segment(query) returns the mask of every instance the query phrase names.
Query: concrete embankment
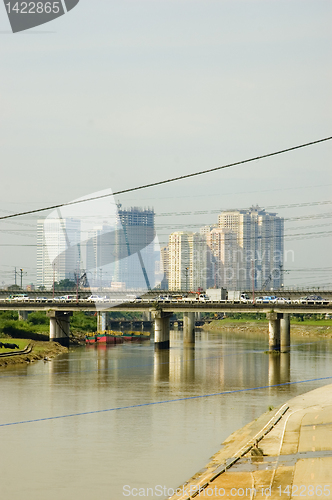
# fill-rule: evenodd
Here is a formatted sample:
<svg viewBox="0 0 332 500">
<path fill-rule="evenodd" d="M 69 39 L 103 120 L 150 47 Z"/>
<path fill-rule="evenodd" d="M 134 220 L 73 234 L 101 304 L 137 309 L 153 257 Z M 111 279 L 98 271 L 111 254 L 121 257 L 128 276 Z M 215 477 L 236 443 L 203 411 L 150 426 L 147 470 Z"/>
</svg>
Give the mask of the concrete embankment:
<svg viewBox="0 0 332 500">
<path fill-rule="evenodd" d="M 234 433 L 223 443 L 224 447 L 214 456 L 209 464 L 178 489 L 172 500 L 188 500 L 192 498 L 209 498 L 215 500 L 222 498 L 250 498 L 289 499 L 299 497 L 332 499 L 332 385 L 328 385 L 291 399 L 277 410 L 269 412 Z"/>
<path fill-rule="evenodd" d="M 27 363 L 31 363 L 45 358 L 46 357 L 49 359 L 54 357 L 62 353 L 68 352 L 68 349 L 55 342 L 48 342 L 34 341 L 26 338 L 26 346 L 22 350 L 18 352 L 14 350 L 5 354 L 0 357 L 0 367 L 4 367 L 17 364 Z M 15 339 L 1 339 L 1 341 L 15 343 Z"/>
</svg>

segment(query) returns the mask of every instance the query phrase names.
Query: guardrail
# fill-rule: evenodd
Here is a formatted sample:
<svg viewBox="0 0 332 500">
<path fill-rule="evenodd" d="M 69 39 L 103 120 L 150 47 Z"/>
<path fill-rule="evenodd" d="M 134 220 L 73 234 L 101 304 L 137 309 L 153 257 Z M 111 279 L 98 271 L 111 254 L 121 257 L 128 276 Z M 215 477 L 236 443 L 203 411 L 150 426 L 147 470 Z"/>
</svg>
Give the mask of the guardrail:
<svg viewBox="0 0 332 500">
<path fill-rule="evenodd" d="M 325 304 L 297 304 L 293 302 L 290 304 L 257 303 L 253 304 L 252 302 L 246 303 L 223 301 L 167 301 L 159 302 L 152 300 L 147 301 L 143 300 L 138 302 L 120 302 L 122 303 L 111 302 L 95 303 L 82 299 L 63 302 L 46 302 L 26 301 L 22 302 L 16 301 L 9 302 L 0 300 L 0 310 L 17 310 L 36 311 L 40 310 L 45 311 L 51 310 L 66 311 L 98 311 L 102 312 L 113 311 L 133 311 L 140 312 L 158 310 L 184 312 L 196 311 L 207 312 L 260 312 L 265 313 L 272 310 L 276 312 L 293 314 L 298 313 L 326 313 L 332 311 L 332 302 Z"/>
<path fill-rule="evenodd" d="M 223 299 L 219 300 L 197 299 L 192 298 L 172 299 L 147 298 L 140 299 L 126 300 L 120 297 L 118 298 L 102 298 L 94 300 L 81 298 L 61 299 L 54 298 L 42 299 L 26 297 L 28 298 L 20 299 L 15 298 L 13 299 L 4 299 L 0 298 L 0 304 L 14 304 L 20 306 L 26 304 L 47 304 L 51 305 L 68 304 L 114 304 L 153 304 L 215 304 L 226 305 L 230 304 L 245 305 L 268 305 L 266 306 L 284 305 L 288 306 L 295 305 L 306 305 L 327 306 L 332 304 L 332 300 L 324 299 L 296 299 L 292 300 L 282 299 L 270 300 L 258 298 L 253 302 L 253 299 L 243 300 L 233 300 Z"/>
</svg>

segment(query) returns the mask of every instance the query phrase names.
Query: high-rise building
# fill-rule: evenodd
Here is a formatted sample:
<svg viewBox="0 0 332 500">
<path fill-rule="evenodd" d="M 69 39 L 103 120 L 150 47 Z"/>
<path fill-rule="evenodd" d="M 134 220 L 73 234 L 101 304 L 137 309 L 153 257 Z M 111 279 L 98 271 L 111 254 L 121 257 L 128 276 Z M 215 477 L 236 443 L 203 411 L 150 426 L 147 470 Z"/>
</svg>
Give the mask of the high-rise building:
<svg viewBox="0 0 332 500">
<path fill-rule="evenodd" d="M 206 225 L 201 227 L 200 230 L 200 234 L 203 235 L 208 236 L 213 229 L 219 226 L 217 225 L 219 224 L 213 224 L 211 225 Z"/>
<path fill-rule="evenodd" d="M 214 228 L 207 237 L 207 243 L 212 255 L 211 264 L 211 274 L 213 279 L 211 285 L 217 288 L 225 288 L 231 290 L 237 289 L 237 272 L 238 246 L 236 234 L 230 230 L 225 228 Z"/>
<path fill-rule="evenodd" d="M 44 220 L 39 220 L 37 224 L 37 285 L 51 290 L 54 281 L 58 282 L 66 279 L 75 280 L 75 276 L 79 269 L 80 265 L 80 221 L 75 219 L 57 219 L 47 218 Z"/>
<path fill-rule="evenodd" d="M 154 218 L 155 214 L 153 209 L 144 209 L 136 207 L 132 207 L 129 209 L 122 209 L 121 204 L 118 204 L 118 216 L 116 236 L 116 249 L 117 255 L 115 261 L 115 269 L 113 279 L 114 282 L 125 284 L 126 289 L 152 289 L 155 285 L 155 250 L 154 246 L 155 234 Z"/>
<path fill-rule="evenodd" d="M 198 233 L 186 232 L 175 232 L 170 235 L 169 240 L 168 260 L 169 264 L 169 290 L 196 290 L 199 288 L 206 289 L 207 279 L 207 248 L 205 236 Z"/>
<path fill-rule="evenodd" d="M 160 266 L 163 273 L 163 277 L 161 281 L 161 289 L 167 290 L 169 286 L 170 275 L 169 258 L 169 246 L 167 245 L 160 248 Z"/>
<path fill-rule="evenodd" d="M 256 273 L 255 274 L 256 281 L 255 286 L 260 289 L 279 289 L 283 284 L 283 271 L 284 249 L 284 219 L 276 215 L 276 213 L 268 213 L 257 206 L 251 207 L 250 212 L 252 223 L 255 228 L 255 252 L 254 256 Z"/>
<path fill-rule="evenodd" d="M 114 268 L 113 263 L 112 252 L 114 252 L 114 227 L 110 226 L 107 224 L 103 224 L 96 227 L 88 233 L 88 239 L 84 242 L 85 256 L 85 267 L 88 273 L 88 280 L 90 287 L 110 287 L 111 285 L 113 270 Z"/>
<path fill-rule="evenodd" d="M 229 289 L 245 290 L 254 287 L 260 289 L 279 289 L 283 283 L 283 273 L 282 269 L 284 250 L 284 220 L 273 213 L 269 213 L 257 206 L 253 206 L 248 210 L 223 211 L 219 216 L 219 230 L 214 230 L 210 233 L 209 244 L 214 255 L 219 260 L 218 271 L 219 286 L 225 286 Z"/>
</svg>

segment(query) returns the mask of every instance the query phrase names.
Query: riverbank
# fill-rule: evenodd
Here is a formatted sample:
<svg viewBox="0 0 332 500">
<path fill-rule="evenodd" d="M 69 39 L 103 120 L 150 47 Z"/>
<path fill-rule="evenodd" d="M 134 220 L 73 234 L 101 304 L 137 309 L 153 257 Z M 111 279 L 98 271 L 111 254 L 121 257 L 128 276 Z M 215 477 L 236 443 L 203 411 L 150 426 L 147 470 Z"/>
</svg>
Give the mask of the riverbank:
<svg viewBox="0 0 332 500">
<path fill-rule="evenodd" d="M 60 354 L 68 352 L 68 348 L 65 347 L 55 342 L 43 341 L 37 341 L 29 339 L 16 339 L 12 338 L 8 339 L 2 338 L 1 341 L 6 342 L 14 343 L 18 345 L 22 351 L 25 347 L 29 346 L 31 347 L 31 351 L 27 353 L 24 353 L 13 356 L 8 356 L 0 357 L 0 367 L 4 367 L 19 364 L 27 364 L 46 358 L 50 359 Z M 0 353 L 5 353 L 4 348 Z"/>
<path fill-rule="evenodd" d="M 332 385 L 327 385 L 291 399 L 284 404 L 276 411 L 267 412 L 257 419 L 235 432 L 223 443 L 224 447 L 214 455 L 211 462 L 177 490 L 177 494 L 169 498 L 173 500 L 189 500 L 193 498 L 207 497 L 216 500 L 222 497 L 243 498 L 255 498 L 288 499 L 296 496 L 332 498 L 331 472 L 332 466 Z"/>
<path fill-rule="evenodd" d="M 257 321 L 247 321 L 215 320 L 210 323 L 203 326 L 203 330 L 217 332 L 235 332 L 244 334 L 249 333 L 257 333 L 268 334 L 268 322 L 263 320 Z M 325 322 L 323 321 L 310 323 L 310 322 L 291 322 L 291 336 L 293 335 L 305 337 L 311 337 L 332 338 L 332 326 L 330 320 Z"/>
</svg>

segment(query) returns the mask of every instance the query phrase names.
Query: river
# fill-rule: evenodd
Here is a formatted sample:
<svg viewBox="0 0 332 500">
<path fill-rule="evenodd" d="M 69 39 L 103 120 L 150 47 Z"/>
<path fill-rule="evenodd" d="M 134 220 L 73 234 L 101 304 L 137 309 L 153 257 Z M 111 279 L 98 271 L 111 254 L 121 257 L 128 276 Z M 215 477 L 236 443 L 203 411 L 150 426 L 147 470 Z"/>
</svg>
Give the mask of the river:
<svg viewBox="0 0 332 500">
<path fill-rule="evenodd" d="M 171 350 L 155 352 L 153 342 L 129 343 L 112 346 L 92 346 L 72 347 L 69 352 L 51 361 L 0 369 L 0 498 L 14 500 L 117 500 L 134 497 L 139 490 L 149 498 L 168 498 L 164 493 L 152 495 L 152 490 L 158 485 L 171 491 L 204 466 L 229 434 L 257 417 L 271 407 L 277 407 L 292 397 L 329 383 L 332 379 L 298 383 L 303 380 L 332 377 L 331 359 L 332 342 L 328 340 L 292 339 L 291 354 L 272 356 L 266 353 L 268 336 L 197 331 L 195 349 L 182 347 L 182 331 L 171 331 Z"/>
</svg>

